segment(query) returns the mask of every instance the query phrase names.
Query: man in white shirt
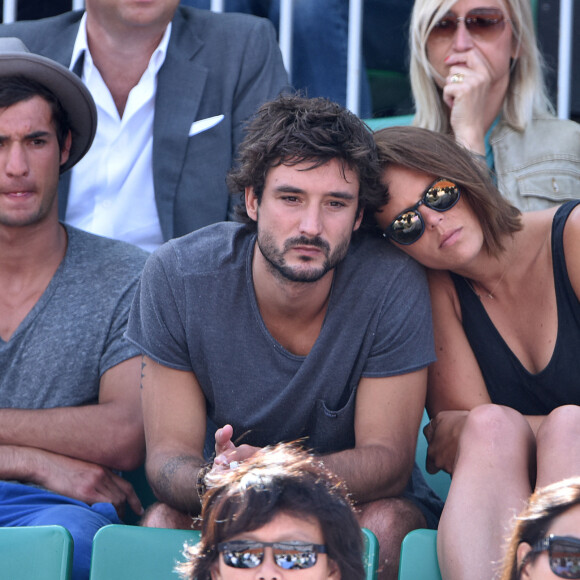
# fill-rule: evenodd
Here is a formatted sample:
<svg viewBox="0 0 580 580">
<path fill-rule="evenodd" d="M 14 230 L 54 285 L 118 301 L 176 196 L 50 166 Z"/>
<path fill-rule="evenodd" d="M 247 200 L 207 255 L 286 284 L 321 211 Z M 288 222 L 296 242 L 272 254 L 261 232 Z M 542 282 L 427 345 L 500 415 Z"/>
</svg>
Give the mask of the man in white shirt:
<svg viewBox="0 0 580 580">
<path fill-rule="evenodd" d="M 59 191 L 59 217 L 91 232 L 131 242 L 151 251 L 165 241 L 228 217 L 231 206 L 237 201 L 230 198 L 225 183 L 225 175 L 233 163 L 236 149 L 242 137 L 243 124 L 261 104 L 281 91 L 287 80 L 273 27 L 268 20 L 237 14 L 220 14 L 178 6 L 178 0 L 138 3 L 128 0 L 86 0 L 86 12 L 71 12 L 52 18 L 0 26 L 0 36 L 19 36 L 32 51 L 57 60 L 80 75 L 95 98 L 99 119 L 97 135 L 89 157 L 62 178 Z"/>
</svg>

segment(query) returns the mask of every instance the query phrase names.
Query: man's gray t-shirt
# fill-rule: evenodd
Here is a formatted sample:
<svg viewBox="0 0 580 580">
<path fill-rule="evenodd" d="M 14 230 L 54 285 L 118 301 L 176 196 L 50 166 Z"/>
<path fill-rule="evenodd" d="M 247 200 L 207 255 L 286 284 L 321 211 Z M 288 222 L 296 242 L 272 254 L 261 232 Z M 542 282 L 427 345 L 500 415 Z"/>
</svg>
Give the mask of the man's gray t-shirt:
<svg viewBox="0 0 580 580">
<path fill-rule="evenodd" d="M 344 261 L 337 266 L 325 319 L 319 337 L 307 356 L 297 356 L 289 352 L 274 339 L 263 322 L 256 300 L 252 279 L 252 256 L 256 236 L 240 224 L 223 223 L 211 226 L 165 244 L 151 256 L 145 267 L 130 316 L 127 337 L 160 364 L 179 370 L 193 371 L 205 395 L 209 420 L 219 427 L 227 423 L 233 425 L 235 437 L 245 434 L 241 442 L 259 446 L 307 437 L 307 445 L 322 453 L 354 447 L 354 414 L 356 390 L 361 377 L 385 377 L 404 374 L 423 368 L 435 360 L 429 295 L 423 268 L 381 238 L 363 236 L 355 238 Z"/>
<path fill-rule="evenodd" d="M 0 340 L 0 407 L 33 409 L 92 404 L 98 401 L 100 378 L 110 368 L 141 353 L 124 338 L 129 310 L 139 277 L 148 254 L 129 244 L 96 236 L 65 225 L 68 238 L 66 254 L 45 291 L 8 341 Z"/>
</svg>

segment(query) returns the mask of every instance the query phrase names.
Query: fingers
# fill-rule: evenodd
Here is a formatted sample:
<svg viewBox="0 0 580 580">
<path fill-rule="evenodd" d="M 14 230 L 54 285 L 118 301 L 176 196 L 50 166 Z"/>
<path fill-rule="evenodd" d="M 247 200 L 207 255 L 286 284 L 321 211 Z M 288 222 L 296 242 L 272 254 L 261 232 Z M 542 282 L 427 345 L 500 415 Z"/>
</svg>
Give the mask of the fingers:
<svg viewBox="0 0 580 580">
<path fill-rule="evenodd" d="M 127 481 L 119 477 L 117 482 L 124 494 L 125 500 L 135 514 L 140 515 L 144 514 L 144 509 L 141 502 L 134 489 L 132 485 Z"/>
<path fill-rule="evenodd" d="M 111 503 L 121 517 L 125 507 L 125 503 L 128 503 L 132 510 L 139 516 L 144 512 L 143 507 L 132 485 L 126 480 L 107 469 L 103 469 L 102 475 L 95 483 L 94 492 L 95 490 L 95 499 L 92 503 L 100 501 Z"/>
<path fill-rule="evenodd" d="M 232 441 L 233 433 L 233 429 L 231 425 L 227 424 L 221 428 L 216 431 L 215 436 L 215 450 L 216 456 L 222 454 L 227 451 L 236 448 Z"/>
</svg>

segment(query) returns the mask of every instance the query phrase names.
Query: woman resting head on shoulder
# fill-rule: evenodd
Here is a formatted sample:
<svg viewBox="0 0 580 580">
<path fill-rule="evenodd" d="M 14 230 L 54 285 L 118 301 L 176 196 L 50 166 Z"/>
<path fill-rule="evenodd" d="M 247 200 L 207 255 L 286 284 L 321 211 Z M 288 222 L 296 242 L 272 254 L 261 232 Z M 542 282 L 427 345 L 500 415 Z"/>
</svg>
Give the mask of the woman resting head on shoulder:
<svg viewBox="0 0 580 580">
<path fill-rule="evenodd" d="M 490 169 L 502 194 L 514 205 L 524 211 L 547 208 L 559 203 L 580 197 L 578 171 L 580 163 L 580 127 L 576 123 L 555 118 L 545 87 L 542 58 L 536 40 L 530 0 L 415 0 L 413 7 L 410 29 L 410 79 L 416 111 L 414 122 L 416 126 L 452 135 L 457 141 L 479 157 L 482 164 Z"/>
<path fill-rule="evenodd" d="M 574 477 L 540 488 L 531 496 L 527 506 L 517 519 L 509 544 L 501 580 L 555 580 L 559 578 L 580 578 L 580 478 Z"/>
<path fill-rule="evenodd" d="M 388 127 L 375 134 L 389 201 L 374 215 L 385 238 L 427 268 L 437 360 L 429 367 L 426 405 L 431 420 L 424 432 L 428 443 L 427 470 L 434 473 L 442 468 L 453 476 L 438 530 L 438 554 L 443 579 L 488 580 L 494 576 L 494 562 L 501 562 L 504 532 L 513 514 L 519 512 L 536 486 L 540 487 L 580 473 L 580 356 L 580 201 L 572 201 L 555 208 L 521 214 L 502 197 L 485 170 L 452 137 L 416 127 Z"/>
<path fill-rule="evenodd" d="M 433 269 L 457 271 L 472 263 L 474 257 L 498 258 L 506 248 L 506 240 L 522 228 L 520 211 L 502 197 L 485 169 L 475 162 L 471 154 L 448 136 L 418 127 L 395 126 L 375 132 L 375 139 L 384 168 L 383 180 L 388 192 L 388 202 L 375 216 L 384 236 L 425 266 Z"/>
<path fill-rule="evenodd" d="M 274 447 L 266 447 L 233 469 L 208 474 L 202 508 L 201 541 L 187 550 L 188 561 L 178 567 L 184 578 L 192 580 L 221 580 L 262 577 L 280 580 L 298 578 L 306 580 L 362 580 L 365 576 L 363 565 L 363 537 L 344 485 L 313 456 L 293 445 L 281 444 Z"/>
</svg>

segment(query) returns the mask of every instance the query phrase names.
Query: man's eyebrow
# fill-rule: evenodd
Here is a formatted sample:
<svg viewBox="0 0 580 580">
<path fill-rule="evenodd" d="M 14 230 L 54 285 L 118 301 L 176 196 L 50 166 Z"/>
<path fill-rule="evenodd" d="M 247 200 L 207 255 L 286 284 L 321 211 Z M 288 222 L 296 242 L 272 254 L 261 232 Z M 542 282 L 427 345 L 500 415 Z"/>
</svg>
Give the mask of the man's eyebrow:
<svg viewBox="0 0 580 580">
<path fill-rule="evenodd" d="M 52 134 L 48 131 L 39 130 L 25 135 L 24 138 L 26 140 L 36 139 L 49 136 Z M 1 135 L 0 133 L 0 142 L 5 142 L 11 139 L 10 138 L 10 137 L 6 135 Z"/>
<path fill-rule="evenodd" d="M 275 187 L 275 191 L 283 193 L 305 193 L 304 189 L 288 184 L 281 184 Z M 345 200 L 355 200 L 356 196 L 349 192 L 339 191 L 331 191 L 327 193 L 327 196 Z"/>
<path fill-rule="evenodd" d="M 38 138 L 50 136 L 52 134 L 48 131 L 43 131 L 39 130 L 26 135 L 25 138 L 28 139 L 36 139 Z"/>
<path fill-rule="evenodd" d="M 275 191 L 281 192 L 284 193 L 304 193 L 304 190 L 295 186 L 288 184 L 281 184 L 275 187 Z"/>
</svg>

